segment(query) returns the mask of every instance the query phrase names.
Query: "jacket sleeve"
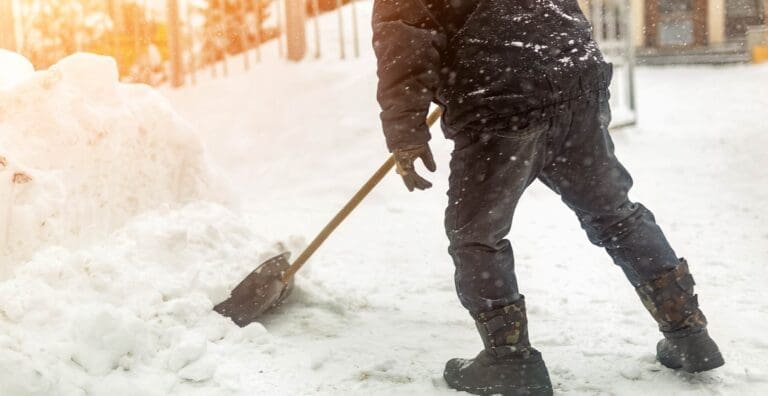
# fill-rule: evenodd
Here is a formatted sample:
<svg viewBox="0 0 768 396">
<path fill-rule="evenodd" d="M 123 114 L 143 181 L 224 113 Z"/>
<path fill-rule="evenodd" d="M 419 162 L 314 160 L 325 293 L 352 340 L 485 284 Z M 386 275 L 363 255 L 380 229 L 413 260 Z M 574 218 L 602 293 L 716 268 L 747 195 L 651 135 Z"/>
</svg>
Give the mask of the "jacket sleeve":
<svg viewBox="0 0 768 396">
<path fill-rule="evenodd" d="M 427 143 L 431 137 L 425 121 L 428 111 L 438 85 L 441 65 L 440 55 L 446 44 L 446 37 L 422 0 L 375 0 L 373 11 L 373 45 L 377 60 L 378 87 L 377 98 L 381 108 L 381 121 L 389 150 Z"/>
</svg>

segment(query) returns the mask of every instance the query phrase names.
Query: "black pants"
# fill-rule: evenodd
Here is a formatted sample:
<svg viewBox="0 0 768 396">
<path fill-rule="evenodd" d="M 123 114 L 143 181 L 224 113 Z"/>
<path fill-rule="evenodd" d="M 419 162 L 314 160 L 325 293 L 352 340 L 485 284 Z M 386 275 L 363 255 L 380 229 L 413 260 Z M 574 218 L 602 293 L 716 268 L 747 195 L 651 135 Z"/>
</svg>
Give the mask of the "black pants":
<svg viewBox="0 0 768 396">
<path fill-rule="evenodd" d="M 449 250 L 455 264 L 455 279 L 457 291 L 462 304 L 473 314 L 505 306 L 519 298 L 511 244 L 505 237 L 509 233 L 515 208 L 524 190 L 537 178 L 562 197 L 563 202 L 574 211 L 591 243 L 604 248 L 635 286 L 657 277 L 677 265 L 678 259 L 649 210 L 640 204 L 629 201 L 628 192 L 632 185 L 631 176 L 615 157 L 613 143 L 607 129 L 610 119 L 607 88 L 596 88 L 574 99 L 564 101 L 554 114 L 520 128 L 491 122 L 479 128 L 470 128 L 457 134 L 450 166 L 449 203 L 445 218 L 446 231 L 450 241 Z"/>
</svg>

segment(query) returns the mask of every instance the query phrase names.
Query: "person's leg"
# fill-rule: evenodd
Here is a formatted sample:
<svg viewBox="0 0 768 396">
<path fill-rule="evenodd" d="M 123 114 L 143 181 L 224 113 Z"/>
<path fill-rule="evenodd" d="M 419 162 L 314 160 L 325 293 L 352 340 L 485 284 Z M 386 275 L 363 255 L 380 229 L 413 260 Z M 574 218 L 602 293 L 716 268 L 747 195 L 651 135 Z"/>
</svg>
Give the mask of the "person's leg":
<svg viewBox="0 0 768 396">
<path fill-rule="evenodd" d="M 512 245 L 505 237 L 509 233 L 515 208 L 524 190 L 534 180 L 544 163 L 542 154 L 544 150 L 548 126 L 547 122 L 532 126 L 509 137 L 504 137 L 491 130 L 480 132 L 468 131 L 456 138 L 454 151 L 451 158 L 448 197 L 449 201 L 445 215 L 445 227 L 449 242 L 449 252 L 455 264 L 455 283 L 460 302 L 474 315 L 506 306 L 520 298 L 515 273 Z"/>
<path fill-rule="evenodd" d="M 481 136 L 459 135 L 451 162 L 449 198 L 445 224 L 450 243 L 449 251 L 455 263 L 455 280 L 458 297 L 473 317 L 485 348 L 473 359 L 452 359 L 446 363 L 444 377 L 449 386 L 458 390 L 484 394 L 492 393 L 547 396 L 552 394 L 551 382 L 541 354 L 531 346 L 528 337 L 525 301 L 518 291 L 511 245 L 505 238 L 510 229 L 514 210 L 521 195 L 543 166 L 550 123 L 545 121 L 519 131 L 493 131 L 486 128 Z"/>
<path fill-rule="evenodd" d="M 592 243 L 605 249 L 635 287 L 657 277 L 678 266 L 678 259 L 651 212 L 641 204 L 629 201 L 628 193 L 633 183 L 631 176 L 614 155 L 614 146 L 607 128 L 610 120 L 610 110 L 606 91 L 587 93 L 581 100 L 570 102 L 573 119 L 570 130 L 563 130 L 561 135 L 555 137 L 559 151 L 541 173 L 540 180 L 561 196 L 563 201 L 574 211 Z"/>
<path fill-rule="evenodd" d="M 610 110 L 607 91 L 598 91 L 573 104 L 573 127 L 559 138 L 560 151 L 541 173 L 540 180 L 561 195 L 562 199 L 575 213 L 593 243 L 606 249 L 616 263 L 622 268 L 646 307 L 658 324 L 665 338 L 657 344 L 657 359 L 666 366 L 692 372 L 709 370 L 723 365 L 724 361 L 717 346 L 706 331 L 707 322 L 698 305 L 697 297 L 693 292 L 694 282 L 685 260 L 677 258 L 650 211 L 642 205 L 629 201 L 627 194 L 632 185 L 631 176 L 615 157 L 613 144 L 607 128 L 610 121 Z"/>
</svg>

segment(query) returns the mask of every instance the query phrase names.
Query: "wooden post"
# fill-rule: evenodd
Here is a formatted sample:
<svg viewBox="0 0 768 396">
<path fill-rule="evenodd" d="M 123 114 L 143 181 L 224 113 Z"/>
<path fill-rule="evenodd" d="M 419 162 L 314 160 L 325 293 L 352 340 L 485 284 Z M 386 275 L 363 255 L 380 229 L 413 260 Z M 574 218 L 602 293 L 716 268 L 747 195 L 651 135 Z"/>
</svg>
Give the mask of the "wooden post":
<svg viewBox="0 0 768 396">
<path fill-rule="evenodd" d="M 13 51 L 17 50 L 13 4 L 14 0 L 0 0 L 0 48 L 4 48 Z"/>
<path fill-rule="evenodd" d="M 356 4 L 357 0 L 350 0 L 352 12 L 352 21 L 354 54 L 355 57 L 358 58 L 360 57 L 360 52 L 359 31 L 357 17 L 357 13 Z"/>
<path fill-rule="evenodd" d="M 170 60 L 170 71 L 171 85 L 174 87 L 178 87 L 182 86 L 184 81 L 182 65 L 182 53 L 180 39 L 179 14 L 178 4 L 177 0 L 167 0 L 168 26 L 168 41 Z"/>
<path fill-rule="evenodd" d="M 193 24 L 193 6 L 188 1 L 186 4 L 186 31 L 188 36 L 187 45 L 189 57 L 189 64 L 188 68 L 190 76 L 190 81 L 192 85 L 196 85 L 197 80 L 196 77 L 196 61 L 194 44 L 195 42 L 194 34 L 195 32 Z"/>
<path fill-rule="evenodd" d="M 315 58 L 320 58 L 321 54 L 321 45 L 319 23 L 319 0 L 312 0 L 313 11 L 314 15 L 313 21 L 315 44 L 315 55 L 314 53 Z"/>
<path fill-rule="evenodd" d="M 294 61 L 299 61 L 304 57 L 306 50 L 306 44 L 305 21 L 306 21 L 304 0 L 285 0 L 286 20 L 286 50 L 287 59 Z"/>
<path fill-rule="evenodd" d="M 261 50 L 260 48 L 262 40 L 261 36 L 262 22 L 262 17 L 261 13 L 262 7 L 262 2 L 259 0 L 252 0 L 252 2 L 254 9 L 256 25 L 255 36 L 256 44 L 255 42 L 256 47 L 255 54 L 256 58 L 256 62 L 261 62 Z"/>
<path fill-rule="evenodd" d="M 277 30 L 278 51 L 279 57 L 282 58 L 284 53 L 283 44 L 283 40 L 284 26 L 282 12 L 282 2 L 279 0 L 275 0 L 275 3 L 277 15 L 276 14 L 277 22 L 277 26 L 278 32 Z"/>
<path fill-rule="evenodd" d="M 221 1 L 222 24 L 224 31 L 222 33 L 226 41 L 224 47 L 222 50 L 222 72 L 224 77 L 228 77 L 228 61 L 227 61 L 229 38 L 229 25 L 227 9 L 226 10 L 227 1 Z"/>
<path fill-rule="evenodd" d="M 244 69 L 249 71 L 249 65 L 248 52 L 250 48 L 250 41 L 248 37 L 248 31 L 246 22 L 247 16 L 247 9 L 245 0 L 238 0 L 239 25 L 239 32 L 241 36 L 241 40 L 240 41 L 243 52 Z"/>
</svg>

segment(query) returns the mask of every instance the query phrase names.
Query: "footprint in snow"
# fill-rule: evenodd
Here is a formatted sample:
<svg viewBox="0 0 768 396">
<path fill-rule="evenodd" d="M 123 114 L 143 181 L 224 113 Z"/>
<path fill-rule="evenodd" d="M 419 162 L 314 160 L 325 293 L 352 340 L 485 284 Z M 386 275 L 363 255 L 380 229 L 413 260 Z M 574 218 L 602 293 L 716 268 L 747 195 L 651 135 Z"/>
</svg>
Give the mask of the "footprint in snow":
<svg viewBox="0 0 768 396">
<path fill-rule="evenodd" d="M 411 376 L 401 373 L 393 372 L 393 370 L 396 366 L 396 362 L 393 360 L 387 360 L 376 365 L 370 369 L 361 371 L 357 374 L 357 380 L 363 382 L 363 381 L 374 380 L 385 382 L 400 384 L 405 384 L 413 382 L 414 380 Z"/>
</svg>

